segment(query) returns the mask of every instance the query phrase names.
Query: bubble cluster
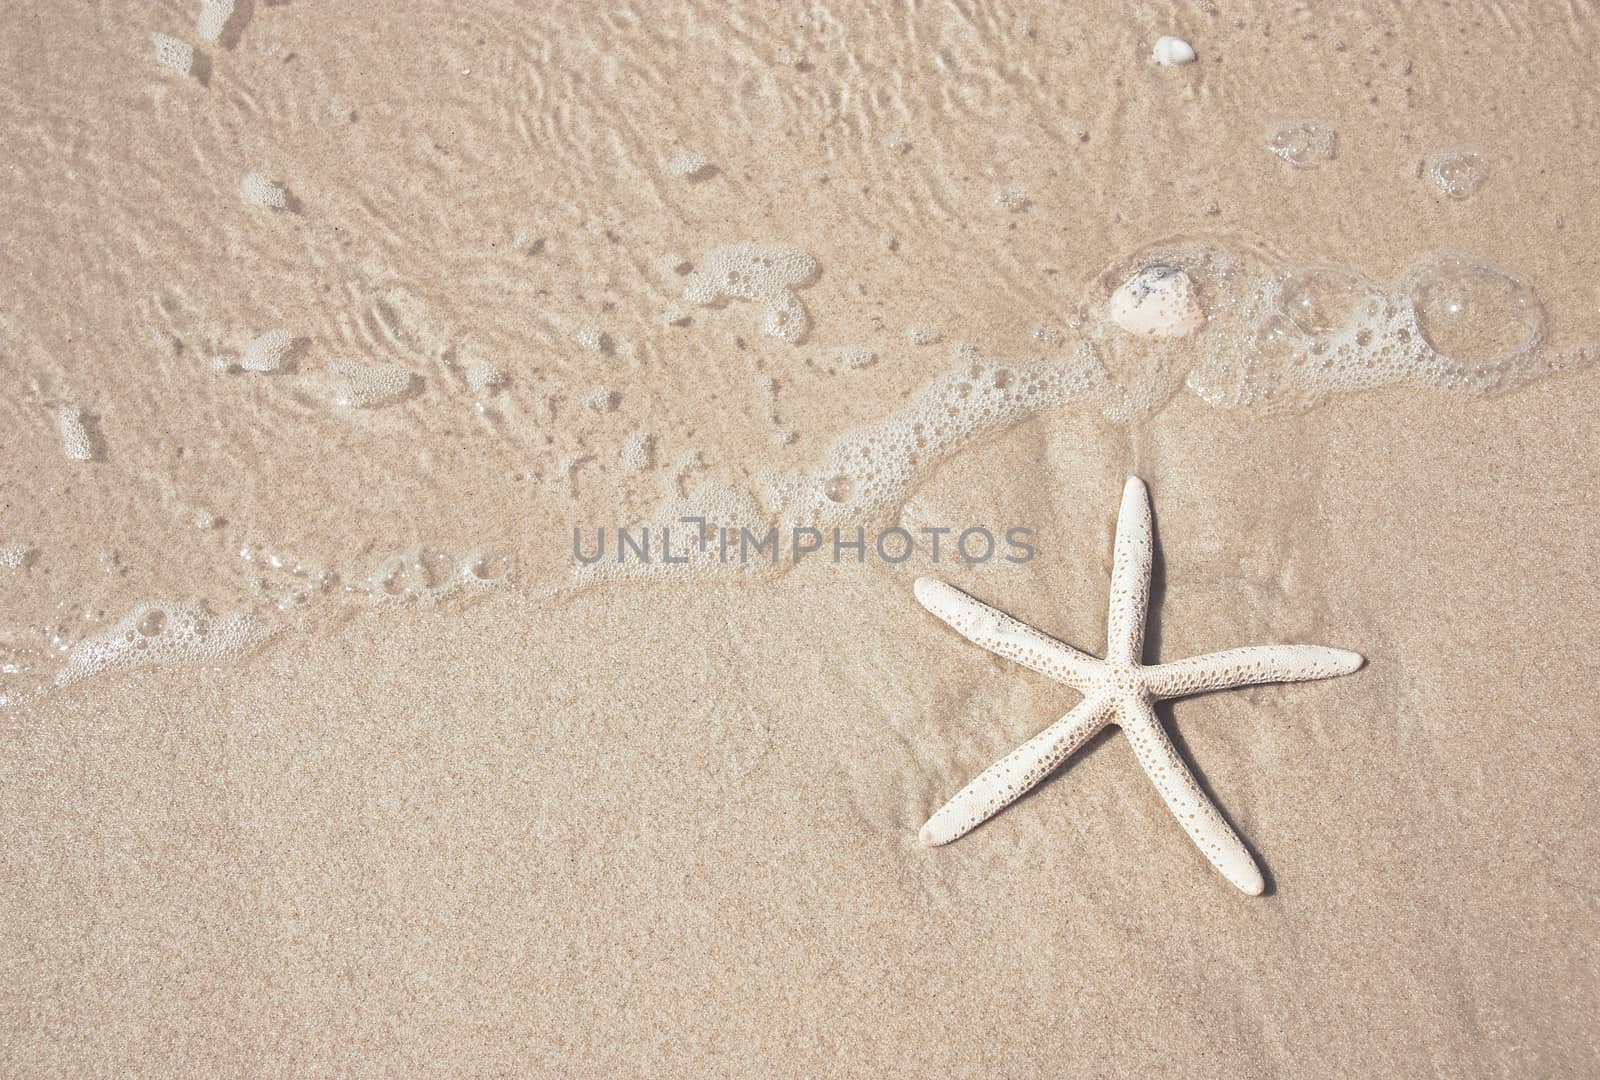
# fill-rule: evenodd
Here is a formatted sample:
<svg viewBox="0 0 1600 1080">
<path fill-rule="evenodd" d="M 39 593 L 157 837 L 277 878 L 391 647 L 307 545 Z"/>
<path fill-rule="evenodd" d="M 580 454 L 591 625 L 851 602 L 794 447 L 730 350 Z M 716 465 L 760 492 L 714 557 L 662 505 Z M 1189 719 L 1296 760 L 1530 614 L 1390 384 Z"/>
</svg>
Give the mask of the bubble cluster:
<svg viewBox="0 0 1600 1080">
<path fill-rule="evenodd" d="M 996 190 L 993 195 L 993 202 L 997 207 L 1014 213 L 1024 211 L 1032 204 L 1029 196 L 1022 190 L 1010 188 Z"/>
<path fill-rule="evenodd" d="M 1429 156 L 1426 162 L 1427 173 L 1439 191 L 1453 199 L 1464 199 L 1475 193 L 1487 181 L 1489 169 L 1487 161 L 1479 149 L 1471 146 L 1457 146 L 1440 150 Z"/>
<path fill-rule="evenodd" d="M 941 336 L 938 330 L 928 324 L 918 323 L 906 328 L 906 338 L 909 343 L 919 346 L 935 344 L 940 340 Z"/>
<path fill-rule="evenodd" d="M 1207 312 L 1203 332 L 1131 358 L 1124 352 L 1121 365 L 1106 365 L 1111 398 L 1148 406 L 1178 378 L 1205 401 L 1222 406 L 1301 407 L 1338 394 L 1396 385 L 1421 385 L 1461 393 L 1488 393 L 1514 386 L 1573 362 L 1571 357 L 1545 355 L 1548 320 L 1536 296 L 1517 276 L 1467 255 L 1439 254 L 1421 261 L 1397 286 L 1383 287 L 1352 270 L 1322 265 L 1296 266 L 1241 245 L 1228 252 L 1204 243 L 1182 242 L 1157 247 L 1138 258 L 1161 265 L 1179 267 L 1191 278 Z M 1091 321 L 1088 328 L 1104 364 L 1110 341 Z"/>
<path fill-rule="evenodd" d="M 411 371 L 397 365 L 380 363 L 361 366 L 346 366 L 340 369 L 341 380 L 335 391 L 334 400 L 338 406 L 356 408 L 377 408 L 398 402 L 408 396 L 414 385 L 415 377 Z"/>
<path fill-rule="evenodd" d="M 601 328 L 595 325 L 590 324 L 578 327 L 573 333 L 573 340 L 587 351 L 604 353 L 610 351 L 610 339 Z"/>
<path fill-rule="evenodd" d="M 734 244 L 713 249 L 706 256 L 701 266 L 690 274 L 683 295 L 685 300 L 700 305 L 710 305 L 729 297 L 756 302 L 764 307 L 764 332 L 792 344 L 801 342 L 809 327 L 809 317 L 804 306 L 791 290 L 811 282 L 818 274 L 818 266 L 811 256 L 798 248 L 786 245 Z"/>
<path fill-rule="evenodd" d="M 108 671 L 195 662 L 223 662 L 234 659 L 267 638 L 269 630 L 256 615 L 245 613 L 217 616 L 200 607 L 166 604 L 140 604 L 105 632 L 85 639 L 73 647 L 54 679 L 58 687 Z"/>
<path fill-rule="evenodd" d="M 33 550 L 29 545 L 14 543 L 0 544 L 0 569 L 13 570 L 21 569 L 28 564 Z"/>
<path fill-rule="evenodd" d="M 197 24 L 197 35 L 201 40 L 211 43 L 217 43 L 225 31 L 228 22 L 234 14 L 236 0 L 203 0 Z"/>
<path fill-rule="evenodd" d="M 57 427 L 62 440 L 64 456 L 71 461 L 88 461 L 93 459 L 93 445 L 79 408 L 64 405 L 57 409 Z"/>
<path fill-rule="evenodd" d="M 1097 390 L 1098 374 L 1091 354 L 1084 353 L 1012 364 L 983 357 L 971 345 L 957 348 L 958 367 L 925 386 L 905 409 L 883 421 L 845 433 L 830 448 L 821 464 L 800 474 L 769 474 L 767 484 L 775 506 L 795 522 L 808 525 L 870 524 L 891 521 L 910 494 L 940 462 L 974 440 L 1001 431 L 1037 411 L 1088 399 Z"/>
<path fill-rule="evenodd" d="M 620 401 L 621 395 L 612 388 L 602 385 L 597 385 L 589 390 L 583 399 L 583 406 L 588 410 L 599 413 L 608 413 L 616 410 Z"/>
<path fill-rule="evenodd" d="M 463 367 L 463 374 L 468 388 L 475 394 L 488 397 L 506 383 L 507 377 L 506 373 L 498 367 L 481 361 L 469 361 Z"/>
<path fill-rule="evenodd" d="M 287 195 L 283 188 L 265 174 L 258 172 L 253 172 L 245 175 L 241 183 L 241 195 L 247 203 L 254 206 L 273 209 L 285 209 L 288 204 Z"/>
<path fill-rule="evenodd" d="M 1337 133 L 1330 128 L 1311 122 L 1277 123 L 1266 130 L 1266 145 L 1271 152 L 1296 168 L 1313 168 L 1333 159 L 1337 153 Z"/>
<path fill-rule="evenodd" d="M 709 171 L 709 162 L 702 154 L 691 152 L 683 152 L 670 159 L 667 164 L 667 170 L 671 175 L 682 178 L 693 179 L 700 178 Z"/>
<path fill-rule="evenodd" d="M 368 580 L 365 591 L 371 602 L 381 607 L 413 605 L 427 607 L 464 592 L 472 593 L 498 590 L 509 586 L 511 578 L 511 560 L 509 555 L 495 547 L 478 548 L 458 557 L 427 547 L 418 547 L 391 555 L 380 562 Z"/>
<path fill-rule="evenodd" d="M 271 372 L 279 369 L 288 355 L 293 345 L 293 339 L 287 330 L 275 329 L 262 334 L 249 343 L 242 355 L 239 366 L 245 371 L 258 372 Z"/>
<path fill-rule="evenodd" d="M 634 431 L 624 441 L 619 452 L 619 461 L 628 470 L 634 472 L 645 472 L 654 465 L 655 441 L 652 435 L 643 431 Z"/>
<path fill-rule="evenodd" d="M 862 346 L 848 346 L 841 350 L 839 356 L 840 363 L 845 369 L 858 370 L 871 366 L 877 359 L 877 355 L 871 350 Z"/>
<path fill-rule="evenodd" d="M 1548 323 L 1542 306 L 1531 289 L 1518 278 L 1480 260 L 1457 254 L 1441 254 L 1424 261 L 1413 269 L 1402 286 L 1423 345 L 1442 358 L 1449 358 L 1473 372 L 1496 370 L 1510 364 L 1544 343 Z"/>
<path fill-rule="evenodd" d="M 194 59 L 194 48 L 181 40 L 162 33 L 152 33 L 151 38 L 154 46 L 157 63 L 178 73 L 185 76 L 189 75 L 193 67 Z"/>
</svg>

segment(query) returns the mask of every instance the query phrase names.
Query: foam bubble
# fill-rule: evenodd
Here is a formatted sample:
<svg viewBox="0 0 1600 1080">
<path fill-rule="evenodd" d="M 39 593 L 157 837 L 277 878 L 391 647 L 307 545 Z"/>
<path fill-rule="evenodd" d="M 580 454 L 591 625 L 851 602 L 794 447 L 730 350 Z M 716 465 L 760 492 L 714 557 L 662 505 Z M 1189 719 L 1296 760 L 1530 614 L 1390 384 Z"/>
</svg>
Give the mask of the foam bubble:
<svg viewBox="0 0 1600 1080">
<path fill-rule="evenodd" d="M 940 340 L 941 336 L 938 330 L 928 324 L 918 323 L 908 327 L 906 331 L 906 337 L 909 343 L 920 346 L 935 344 Z"/>
<path fill-rule="evenodd" d="M 152 33 L 151 38 L 153 43 L 158 64 L 185 76 L 190 75 L 194 62 L 194 50 L 192 46 L 181 40 L 162 33 Z"/>
<path fill-rule="evenodd" d="M 1098 387 L 1100 375 L 1092 354 L 1081 350 L 1068 356 L 1013 363 L 986 358 L 970 345 L 956 348 L 957 367 L 924 387 L 906 408 L 880 422 L 846 432 L 835 441 L 820 464 L 799 474 L 768 474 L 767 487 L 777 509 L 797 523 L 827 526 L 880 523 L 893 519 L 911 493 L 939 463 L 974 440 L 994 434 L 1041 410 L 1089 399 Z"/>
<path fill-rule="evenodd" d="M 210 43 L 217 43 L 222 36 L 235 10 L 235 0 L 203 0 L 197 24 L 197 35 L 200 39 Z"/>
<path fill-rule="evenodd" d="M 30 545 L 15 543 L 0 544 L 0 569 L 13 570 L 21 569 L 27 565 L 30 560 L 33 550 Z"/>
<path fill-rule="evenodd" d="M 1520 279 L 1481 260 L 1458 254 L 1442 254 L 1424 261 L 1411 272 L 1403 286 L 1424 344 L 1436 353 L 1473 369 L 1502 368 L 1541 345 L 1548 331 L 1544 309 L 1531 289 Z"/>
<path fill-rule="evenodd" d="M 287 195 L 283 188 L 265 174 L 258 172 L 253 172 L 245 175 L 241 183 L 241 195 L 247 203 L 254 206 L 273 209 L 285 209 L 288 204 Z"/>
<path fill-rule="evenodd" d="M 1337 135 L 1331 128 L 1309 122 L 1275 124 L 1266 130 L 1266 145 L 1270 151 L 1296 168 L 1314 168 L 1336 157 Z"/>
<path fill-rule="evenodd" d="M 1439 191 L 1453 199 L 1465 199 L 1481 188 L 1488 178 L 1489 168 L 1487 160 L 1478 148 L 1471 146 L 1455 146 L 1438 151 L 1428 157 L 1426 164 L 1428 174 Z"/>
<path fill-rule="evenodd" d="M 701 177 L 709 172 L 709 162 L 702 154 L 691 152 L 683 152 L 670 159 L 667 164 L 667 171 L 674 176 L 689 179 L 695 179 Z"/>
<path fill-rule="evenodd" d="M 614 412 L 620 402 L 620 394 L 608 386 L 594 386 L 585 396 L 583 400 L 583 406 L 591 411 L 599 413 Z"/>
<path fill-rule="evenodd" d="M 489 396 L 496 392 L 507 381 L 507 375 L 501 368 L 479 361 L 468 361 L 462 369 L 468 387 L 472 392 L 481 396 Z"/>
<path fill-rule="evenodd" d="M 368 594 L 374 603 L 381 605 L 434 604 L 450 595 L 461 585 L 470 572 L 464 560 L 456 560 L 441 552 L 425 547 L 419 547 L 389 556 L 380 562 L 369 579 Z"/>
<path fill-rule="evenodd" d="M 122 619 L 103 633 L 80 641 L 71 650 L 54 680 L 58 687 L 107 671 L 196 662 L 220 663 L 237 658 L 269 636 L 269 629 L 252 613 L 217 616 L 202 608 L 176 604 L 139 604 Z"/>
<path fill-rule="evenodd" d="M 1019 189 L 1007 188 L 996 190 L 993 195 L 993 201 L 996 206 L 1013 213 L 1025 210 L 1031 205 L 1031 200 L 1025 192 Z"/>
<path fill-rule="evenodd" d="M 862 346 L 848 346 L 841 350 L 839 357 L 841 365 L 847 369 L 856 370 L 862 369 L 870 366 L 876 362 L 878 356 L 871 350 Z"/>
<path fill-rule="evenodd" d="M 279 369 L 288 355 L 293 345 L 293 339 L 287 330 L 275 329 L 264 333 L 253 340 L 246 348 L 239 363 L 240 369 L 253 372 L 271 372 Z"/>
<path fill-rule="evenodd" d="M 623 466 L 633 472 L 644 472 L 654 465 L 655 440 L 652 435 L 644 431 L 634 431 L 625 439 L 619 453 L 619 460 Z"/>
<path fill-rule="evenodd" d="M 503 589 L 512 583 L 512 564 L 510 556 L 499 548 L 485 547 L 467 553 L 458 563 L 458 579 L 466 589 L 479 592 Z"/>
<path fill-rule="evenodd" d="M 575 342 L 585 349 L 594 352 L 609 352 L 611 345 L 609 338 L 600 327 L 593 325 L 583 325 L 573 332 L 573 338 Z"/>
<path fill-rule="evenodd" d="M 89 461 L 93 459 L 93 445 L 79 408 L 64 405 L 57 409 L 57 427 L 62 440 L 64 457 L 72 461 Z"/>
<path fill-rule="evenodd" d="M 340 369 L 341 381 L 335 392 L 334 400 L 337 405 L 356 408 L 376 408 L 395 403 L 405 398 L 412 390 L 415 378 L 412 372 L 397 365 L 379 363 L 360 366 L 348 365 Z"/>
<path fill-rule="evenodd" d="M 747 243 L 719 247 L 708 252 L 700 268 L 690 274 L 683 295 L 686 301 L 702 305 L 714 304 L 726 297 L 755 301 L 764 307 L 764 332 L 792 344 L 801 342 L 810 326 L 807 310 L 791 290 L 811 282 L 819 272 L 815 260 L 801 249 L 787 245 L 760 245 Z"/>
<path fill-rule="evenodd" d="M 1397 285 L 1385 288 L 1348 269 L 1324 266 L 1292 267 L 1255 253 L 1236 257 L 1240 271 L 1227 282 L 1205 282 L 1218 296 L 1204 351 L 1194 357 L 1186 380 L 1189 388 L 1213 405 L 1305 406 L 1333 395 L 1397 385 L 1426 386 L 1458 393 L 1485 394 L 1520 385 L 1544 373 L 1580 363 L 1583 354 L 1545 355 L 1548 321 L 1536 296 L 1517 276 L 1472 257 L 1446 253 L 1425 258 Z"/>
</svg>

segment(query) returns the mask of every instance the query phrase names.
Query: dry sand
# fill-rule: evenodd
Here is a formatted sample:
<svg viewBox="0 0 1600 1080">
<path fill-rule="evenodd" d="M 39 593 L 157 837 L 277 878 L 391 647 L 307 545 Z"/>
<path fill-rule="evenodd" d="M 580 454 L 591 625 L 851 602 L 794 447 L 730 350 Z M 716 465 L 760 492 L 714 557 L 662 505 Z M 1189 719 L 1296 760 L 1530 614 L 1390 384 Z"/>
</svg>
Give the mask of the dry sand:
<svg viewBox="0 0 1600 1080">
<path fill-rule="evenodd" d="M 936 572 L 1073 644 L 1099 648 L 1117 493 L 1129 472 L 1150 482 L 1159 540 L 1150 656 L 1166 659 L 1252 641 L 1322 641 L 1369 657 L 1355 677 L 1182 700 L 1161 718 L 1268 874 L 1266 897 L 1239 895 L 1195 852 L 1114 734 L 1101 737 L 1029 797 L 954 846 L 920 849 L 918 825 L 976 771 L 1071 707 L 1074 694 L 970 647 L 915 605 L 910 582 L 931 565 L 805 566 L 785 574 L 571 588 L 571 529 L 639 521 L 665 493 L 816 465 L 840 431 L 893 414 L 968 341 L 990 356 L 1036 354 L 1042 325 L 1071 340 L 1075 304 L 1103 268 L 1162 238 L 1199 233 L 1393 281 L 1431 252 L 1462 250 L 1518 273 L 1538 291 L 1558 347 L 1600 339 L 1594 10 L 1476 6 L 1283 12 L 1224 4 L 983 11 L 952 3 L 884 14 L 834 7 L 399 5 L 383 20 L 356 6 L 254 2 L 185 79 L 155 65 L 152 31 L 191 40 L 199 4 L 13 5 L 0 14 L 0 208 L 10 225 L 0 282 L 0 542 L 28 545 L 28 565 L 0 572 L 0 690 L 21 697 L 49 683 L 65 648 L 153 600 L 253 612 L 278 632 L 235 662 L 111 671 L 0 711 L 0 1070 L 8 1075 L 1589 1076 L 1599 1070 L 1593 692 L 1600 645 L 1595 493 L 1600 370 L 1558 374 L 1489 398 L 1410 387 L 1335 397 L 1307 410 L 1219 409 L 1181 390 L 1151 416 L 1117 423 L 1089 405 L 1048 410 L 955 454 L 914 491 L 899 521 L 1036 527 L 1038 558 Z M 802 296 L 813 328 L 798 346 L 762 334 L 759 308 L 738 301 L 665 323 L 684 286 L 675 263 L 745 239 L 800 247 L 822 267 Z M 397 557 L 425 545 L 443 566 L 482 551 L 514 564 L 507 588 L 408 604 Z M 1491 177 L 1469 200 L 1444 199 L 1417 170 L 1426 153 L 1461 142 L 1482 148 Z M 1266 151 L 1265 124 L 1311 118 L 1339 132 L 1333 161 L 1296 171 Z M 350 364 L 396 364 L 414 375 L 403 401 L 365 411 L 333 404 Z M 281 325 L 300 339 L 284 371 L 219 373 L 208 362 Z M 55 420 L 60 405 L 83 408 L 96 460 L 67 461 Z M 1146 56 L 1163 32 L 1195 43 L 1197 64 L 1160 70 Z M 292 196 L 281 212 L 246 203 L 240 182 L 259 170 Z M 635 473 L 617 455 L 633 431 L 654 436 L 654 466 Z M 493 396 L 473 384 L 475 363 L 507 374 Z M 860 371 L 837 363 L 850 345 L 878 354 Z M 706 156 L 702 176 L 674 175 L 684 152 Z M 937 328 L 940 345 L 910 344 L 913 324 Z"/>
</svg>

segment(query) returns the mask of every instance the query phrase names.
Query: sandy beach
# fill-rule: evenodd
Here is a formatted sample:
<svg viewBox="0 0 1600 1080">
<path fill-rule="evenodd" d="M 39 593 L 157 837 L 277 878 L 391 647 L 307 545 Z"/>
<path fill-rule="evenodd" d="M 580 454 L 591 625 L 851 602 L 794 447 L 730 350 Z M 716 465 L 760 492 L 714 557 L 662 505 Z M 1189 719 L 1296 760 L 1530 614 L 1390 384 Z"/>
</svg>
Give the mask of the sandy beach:
<svg viewBox="0 0 1600 1080">
<path fill-rule="evenodd" d="M 25 3 L 0 11 L 0 209 L 8 223 L 0 308 L 0 1063 L 6 1076 L 1592 1076 L 1598 1069 L 1600 834 L 1590 790 L 1600 613 L 1596 494 L 1600 439 L 1600 217 L 1595 214 L 1598 13 L 1590 5 L 1285 8 L 1218 3 L 1044 6 L 397 4 L 380 17 L 355 5 L 177 0 L 100 9 Z M 1099 734 L 1031 792 L 951 845 L 922 847 L 917 830 L 966 783 L 1078 703 L 1075 691 L 969 644 L 918 604 L 912 582 L 932 575 L 1084 651 L 1103 651 L 1119 496 L 1129 475 L 1148 485 L 1156 536 L 1146 663 L 1279 641 L 1354 649 L 1366 666 L 1331 681 L 1250 687 L 1159 704 L 1155 714 L 1266 879 L 1259 898 L 1231 886 L 1184 833 L 1115 728 Z M 616 564 L 617 533 L 694 517 L 751 531 L 1026 530 L 1031 558 L 880 557 Z M 1189 41 L 1194 63 L 1155 64 L 1158 37 Z M 574 554 L 604 529 L 613 547 L 591 567 Z"/>
</svg>

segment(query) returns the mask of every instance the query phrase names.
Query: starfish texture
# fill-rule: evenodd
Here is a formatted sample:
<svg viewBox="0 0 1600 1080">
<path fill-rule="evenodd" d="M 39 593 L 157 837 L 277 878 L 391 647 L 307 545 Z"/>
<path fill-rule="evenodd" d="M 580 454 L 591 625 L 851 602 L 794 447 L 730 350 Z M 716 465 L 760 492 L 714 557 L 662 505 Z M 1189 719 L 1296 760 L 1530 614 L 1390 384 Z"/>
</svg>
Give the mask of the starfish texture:
<svg viewBox="0 0 1600 1080">
<path fill-rule="evenodd" d="M 1165 733 L 1152 708 L 1156 700 L 1263 683 L 1309 681 L 1351 673 L 1364 663 L 1360 654 L 1336 648 L 1300 645 L 1250 646 L 1149 666 L 1141 664 L 1153 553 L 1151 511 L 1145 485 L 1135 476 L 1125 484 L 1115 537 L 1106 658 L 1097 659 L 1048 636 L 942 582 L 922 577 L 915 584 L 915 596 L 927 609 L 971 642 L 1082 692 L 1084 700 L 1055 723 L 980 774 L 929 819 L 920 832 L 921 843 L 934 847 L 960 838 L 1027 792 L 1109 723 L 1120 724 L 1144 770 L 1198 848 L 1231 883 L 1249 895 L 1260 895 L 1265 883 L 1250 853 L 1202 790 Z"/>
</svg>

